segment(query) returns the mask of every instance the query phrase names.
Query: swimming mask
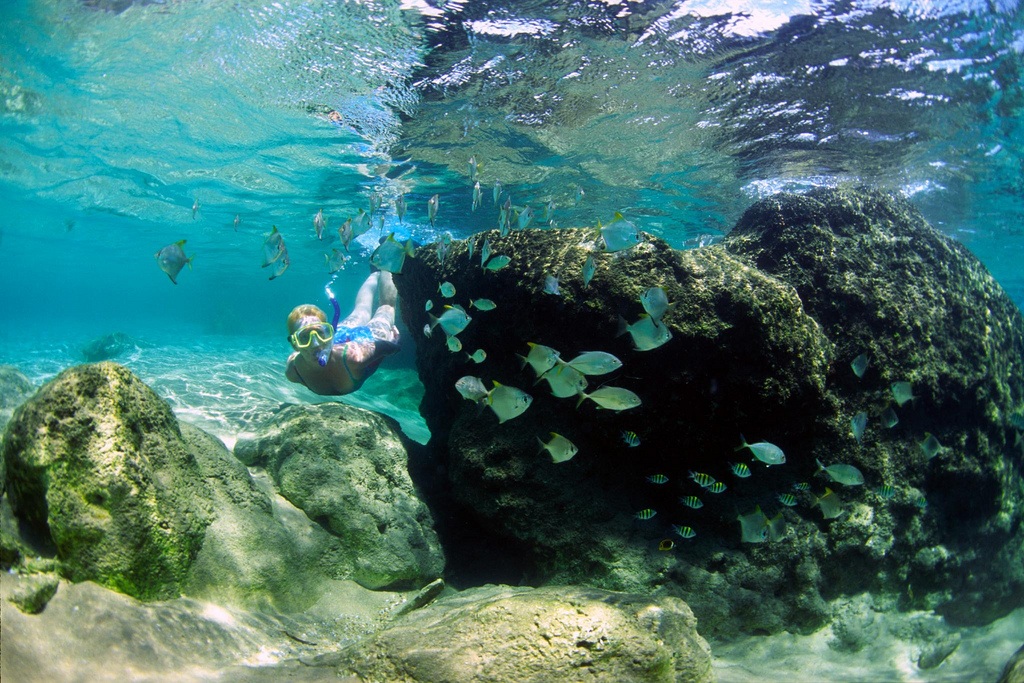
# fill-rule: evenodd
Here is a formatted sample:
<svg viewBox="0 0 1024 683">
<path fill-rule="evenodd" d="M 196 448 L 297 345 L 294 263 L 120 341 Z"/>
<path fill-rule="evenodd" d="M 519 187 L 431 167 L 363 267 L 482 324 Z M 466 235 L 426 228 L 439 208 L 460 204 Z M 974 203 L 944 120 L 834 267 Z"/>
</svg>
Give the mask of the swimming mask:
<svg viewBox="0 0 1024 683">
<path fill-rule="evenodd" d="M 333 339 L 334 333 L 333 327 L 329 323 L 317 321 L 304 325 L 290 335 L 289 339 L 292 345 L 297 349 L 304 349 L 314 344 L 318 346 L 330 345 Z"/>
</svg>

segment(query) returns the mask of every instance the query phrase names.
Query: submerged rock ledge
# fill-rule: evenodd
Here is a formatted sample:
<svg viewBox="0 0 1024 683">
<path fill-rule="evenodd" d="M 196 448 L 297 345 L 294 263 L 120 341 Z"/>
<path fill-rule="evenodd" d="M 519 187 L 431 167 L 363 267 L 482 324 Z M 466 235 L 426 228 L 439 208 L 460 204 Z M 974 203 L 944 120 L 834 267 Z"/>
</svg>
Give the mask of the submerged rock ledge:
<svg viewBox="0 0 1024 683">
<path fill-rule="evenodd" d="M 456 242 L 442 263 L 433 247 L 421 248 L 396 279 L 403 317 L 412 331 L 430 324 L 427 302 L 462 305 L 473 320 L 459 336 L 463 352 L 451 353 L 440 330 L 417 340 L 417 366 L 427 391 L 421 407 L 432 435 L 434 490 L 450 490 L 443 517 L 460 523 L 439 528 L 450 556 L 449 577 L 465 586 L 489 580 L 587 584 L 611 589 L 679 595 L 692 606 L 704 633 L 812 631 L 830 619 L 829 600 L 871 589 L 902 609 L 937 609 L 955 623 L 984 623 L 1014 608 L 1024 595 L 1024 497 L 1012 418 L 1024 407 L 1024 323 L 1018 310 L 971 253 L 928 226 L 917 211 L 902 199 L 867 190 L 819 190 L 803 195 L 777 195 L 754 205 L 720 245 L 680 253 L 654 237 L 624 252 L 601 253 L 594 229 L 532 230 L 475 234 L 473 259 L 465 242 Z M 602 382 L 632 390 L 644 401 L 640 408 L 616 412 L 555 397 L 518 361 L 530 341 L 555 348 L 565 361 L 584 351 L 610 351 L 625 362 L 621 372 L 591 379 L 589 391 Z M 638 296 L 653 285 L 663 287 L 673 305 L 662 318 L 673 338 L 654 351 L 633 351 L 628 335 L 616 337 L 619 315 L 632 324 L 644 312 Z M 453 386 L 465 374 L 524 389 L 535 399 L 526 413 L 500 425 L 493 413 L 462 398 Z M 788 462 L 774 468 L 751 462 L 752 477 L 739 479 L 730 472 L 730 462 L 749 461 L 749 453 L 735 453 L 741 436 L 782 446 Z M 781 514 L 775 542 L 741 543 L 739 517 L 759 508 L 770 518 Z M 554 431 L 580 447 L 571 461 L 555 464 L 536 445 Z M 855 465 L 867 479 L 862 486 L 844 486 L 819 472 L 817 462 Z M 481 268 L 479 249 L 486 238 L 492 253 L 512 256 L 511 265 L 495 272 Z M 707 493 L 688 478 L 689 471 L 707 473 L 728 486 L 722 494 Z M 841 514 L 829 520 L 814 505 L 828 486 Z M 914 399 L 897 406 L 890 386 L 909 381 Z M 868 419 L 861 444 L 851 434 L 851 419 L 862 411 Z M 598 262 L 593 280 L 585 286 L 581 269 L 589 254 Z M 672 524 L 692 526 L 698 535 L 688 541 L 674 535 Z M 678 503 L 686 495 L 700 495 L 705 506 L 695 511 Z M 871 360 L 861 378 L 850 363 L 862 353 Z M 637 433 L 641 445 L 630 449 L 619 436 L 625 430 Z M 455 286 L 455 298 L 442 299 L 437 286 L 445 280 Z M 547 275 L 559 277 L 560 295 L 544 292 Z M 495 301 L 493 312 L 469 308 L 478 297 Z M 926 435 L 937 438 L 938 454 L 929 460 Z M 488 354 L 479 366 L 467 358 L 478 347 Z M 887 408 L 899 419 L 891 428 L 882 423 Z M 662 539 L 674 539 L 675 550 L 658 551 Z M 636 519 L 645 508 L 658 512 L 652 519 Z M 781 494 L 793 494 L 795 506 L 782 505 Z M 666 475 L 668 484 L 651 484 L 653 474 Z M 799 481 L 810 484 L 810 493 L 793 489 Z"/>
</svg>

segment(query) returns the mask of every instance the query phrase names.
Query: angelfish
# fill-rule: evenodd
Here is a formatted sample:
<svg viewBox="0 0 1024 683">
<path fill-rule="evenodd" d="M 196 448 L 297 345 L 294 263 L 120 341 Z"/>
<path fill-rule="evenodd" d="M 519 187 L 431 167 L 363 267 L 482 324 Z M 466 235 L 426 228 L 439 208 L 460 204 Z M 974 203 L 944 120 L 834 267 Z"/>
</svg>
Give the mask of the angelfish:
<svg viewBox="0 0 1024 683">
<path fill-rule="evenodd" d="M 172 283 L 176 284 L 176 277 L 187 263 L 191 271 L 193 257 L 186 257 L 183 250 L 186 240 L 183 240 L 167 245 L 154 254 L 162 271 L 168 275 Z"/>
</svg>

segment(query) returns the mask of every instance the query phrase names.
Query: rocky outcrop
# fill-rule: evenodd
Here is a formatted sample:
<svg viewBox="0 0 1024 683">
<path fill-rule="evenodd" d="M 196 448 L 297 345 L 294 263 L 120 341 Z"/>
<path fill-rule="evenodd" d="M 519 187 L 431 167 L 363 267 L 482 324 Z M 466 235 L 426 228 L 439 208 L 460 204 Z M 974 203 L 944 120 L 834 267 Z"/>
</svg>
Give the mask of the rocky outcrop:
<svg viewBox="0 0 1024 683">
<path fill-rule="evenodd" d="M 675 598 L 652 599 L 648 597 L 569 587 L 550 587 L 533 589 L 487 586 L 444 598 L 395 622 L 369 639 L 326 660 L 338 664 L 339 673 L 354 674 L 358 680 L 388 681 L 392 683 L 433 683 L 482 680 L 513 683 L 523 681 L 616 681 L 621 683 L 648 681 L 712 681 L 710 648 L 695 630 L 696 621 L 686 604 Z"/>
<path fill-rule="evenodd" d="M 129 352 L 141 349 L 145 344 L 122 332 L 113 332 L 92 340 L 82 347 L 81 351 L 83 359 L 87 362 L 96 362 L 116 359 Z"/>
<path fill-rule="evenodd" d="M 465 242 L 455 243 L 442 263 L 433 247 L 421 249 L 396 278 L 404 320 L 415 331 L 431 323 L 426 302 L 463 305 L 473 319 L 458 337 L 464 351 L 451 353 L 440 328 L 417 340 L 417 366 L 427 391 L 421 408 L 432 434 L 434 490 L 452 491 L 445 519 L 458 519 L 461 528 L 443 527 L 456 585 L 492 580 L 584 583 L 620 590 L 658 590 L 682 596 L 694 609 L 705 633 L 811 631 L 830 619 L 828 600 L 868 590 L 891 592 L 902 607 L 939 608 L 953 621 L 987 621 L 1013 607 L 1024 586 L 1020 451 L 1014 451 L 1011 417 L 1024 406 L 1024 324 L 1018 311 L 973 256 L 935 231 L 904 201 L 874 192 L 821 190 L 804 196 L 780 195 L 753 206 L 721 245 L 681 253 L 652 237 L 621 253 L 601 253 L 596 230 L 515 231 L 503 238 L 495 231 L 473 236 L 474 257 Z M 641 407 L 618 412 L 554 397 L 516 357 L 529 351 L 528 341 L 554 347 L 565 361 L 584 351 L 608 351 L 625 362 L 621 372 L 591 379 L 587 392 L 604 383 L 633 390 L 642 400 Z M 460 397 L 453 385 L 465 374 L 525 389 L 535 399 L 525 414 L 500 424 L 492 412 Z M 673 305 L 663 316 L 673 338 L 655 350 L 635 351 L 628 335 L 616 337 L 619 315 L 632 324 L 644 313 L 638 296 L 653 285 L 663 287 Z M 736 450 L 742 436 L 779 445 L 787 455 L 786 464 L 768 468 Z M 742 543 L 738 518 L 759 508 L 777 522 L 765 542 Z M 537 447 L 554 431 L 580 447 L 573 460 L 556 464 Z M 848 487 L 819 472 L 817 462 L 856 465 L 867 483 Z M 496 271 L 481 269 L 478 251 L 486 238 L 493 253 L 512 256 L 511 265 Z M 689 478 L 690 471 L 708 474 L 728 486 L 722 494 L 707 492 Z M 837 517 L 827 519 L 816 505 L 828 486 L 839 501 Z M 896 406 L 891 384 L 908 381 L 915 399 Z M 869 421 L 860 444 L 851 434 L 851 419 L 862 411 Z M 581 273 L 588 254 L 597 261 L 596 273 L 587 287 Z M 939 454 L 929 460 L 922 445 L 930 432 L 940 443 Z M 863 352 L 871 359 L 861 379 L 849 364 Z M 729 463 L 750 463 L 752 477 L 737 478 Z M 702 498 L 703 508 L 691 509 L 678 501 L 689 494 Z M 490 298 L 498 308 L 479 312 L 469 301 Z M 620 438 L 623 430 L 637 433 L 640 445 L 631 449 Z M 547 275 L 559 277 L 559 295 L 544 292 Z M 697 537 L 683 540 L 673 525 L 692 526 Z M 443 300 L 437 286 L 448 280 L 457 293 Z M 882 413 L 892 408 L 899 423 L 886 429 Z M 479 347 L 488 355 L 480 365 L 467 357 Z M 672 540 L 674 549 L 659 551 L 661 540 Z"/>
<path fill-rule="evenodd" d="M 6 488 L 15 515 L 39 535 L 52 540 L 61 561 L 61 573 L 74 581 L 92 580 L 132 596 L 149 599 L 179 595 L 192 562 L 200 550 L 207 527 L 213 516 L 209 493 L 194 457 L 182 442 L 176 419 L 167 405 L 127 369 L 109 362 L 66 369 L 18 409 L 8 426 L 3 445 L 7 477 Z"/>
<path fill-rule="evenodd" d="M 1024 683 L 1024 646 L 1022 646 L 1007 663 L 999 679 L 998 683 Z"/>
<path fill-rule="evenodd" d="M 4 490 L 6 471 L 3 459 L 3 452 L 2 445 L 3 431 L 13 414 L 13 410 L 29 398 L 36 388 L 26 376 L 13 366 L 0 366 L 0 492 Z"/>
<path fill-rule="evenodd" d="M 368 588 L 417 588 L 439 577 L 444 567 L 444 558 L 429 509 L 417 496 L 409 475 L 406 448 L 396 424 L 383 416 L 340 403 L 325 403 L 317 405 L 287 407 L 250 435 L 237 441 L 234 454 L 247 465 L 266 468 L 280 494 L 340 541 L 335 565 L 348 567 L 347 577 Z"/>
</svg>

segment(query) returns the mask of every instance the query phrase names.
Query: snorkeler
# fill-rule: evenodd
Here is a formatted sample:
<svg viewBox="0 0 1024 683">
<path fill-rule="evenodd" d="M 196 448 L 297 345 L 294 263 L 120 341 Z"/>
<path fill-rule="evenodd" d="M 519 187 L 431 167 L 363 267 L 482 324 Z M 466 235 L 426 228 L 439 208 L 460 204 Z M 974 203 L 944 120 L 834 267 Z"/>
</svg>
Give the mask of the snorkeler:
<svg viewBox="0 0 1024 683">
<path fill-rule="evenodd" d="M 394 323 L 397 292 L 390 273 L 377 271 L 371 274 L 361 286 L 357 293 L 352 313 L 339 324 L 340 310 L 329 287 L 327 292 L 334 310 L 334 321 L 328 323 L 324 312 L 317 306 L 306 304 L 295 307 L 288 316 L 288 339 L 295 350 L 287 361 L 286 376 L 290 381 L 302 384 L 318 395 L 342 395 L 357 391 L 384 359 L 399 350 L 399 332 Z M 375 295 L 378 302 L 375 311 L 373 307 Z"/>
</svg>

